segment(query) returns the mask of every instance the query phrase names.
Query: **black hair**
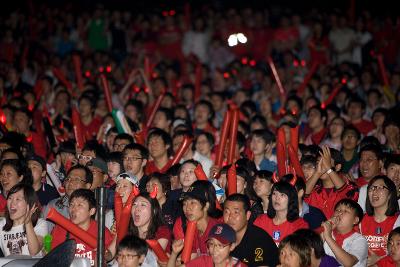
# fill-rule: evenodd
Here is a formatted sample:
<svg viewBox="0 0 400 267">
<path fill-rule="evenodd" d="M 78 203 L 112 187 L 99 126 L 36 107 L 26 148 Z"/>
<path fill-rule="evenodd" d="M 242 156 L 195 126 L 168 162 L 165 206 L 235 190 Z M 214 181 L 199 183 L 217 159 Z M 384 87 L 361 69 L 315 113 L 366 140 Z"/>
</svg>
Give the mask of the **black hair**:
<svg viewBox="0 0 400 267">
<path fill-rule="evenodd" d="M 286 182 L 281 181 L 274 184 L 273 185 L 271 189 L 271 193 L 269 197 L 269 202 L 267 212 L 268 217 L 272 219 L 276 216 L 276 212 L 273 207 L 272 202 L 272 196 L 275 190 L 276 191 L 277 191 L 286 195 L 287 195 L 288 199 L 287 217 L 287 221 L 292 222 L 298 219 L 299 217 L 299 213 L 298 196 L 296 190 L 293 186 Z"/>
<path fill-rule="evenodd" d="M 295 231 L 294 234 L 299 236 L 307 242 L 310 247 L 314 250 L 314 254 L 317 259 L 320 259 L 326 255 L 323 245 L 323 242 L 319 234 L 318 234 L 314 231 L 310 229 L 308 229 L 302 228 Z"/>
<path fill-rule="evenodd" d="M 382 160 L 384 159 L 384 155 L 380 146 L 378 146 L 370 144 L 371 145 L 366 145 L 360 149 L 359 156 L 361 158 L 362 153 L 366 151 L 368 151 L 374 153 L 378 160 Z"/>
<path fill-rule="evenodd" d="M 237 167 L 241 167 L 245 169 L 249 174 L 251 176 L 253 176 L 257 170 L 257 168 L 254 162 L 254 161 L 251 160 L 245 157 L 241 157 L 243 158 L 238 159 L 235 163 Z"/>
<path fill-rule="evenodd" d="M 389 242 L 392 238 L 392 237 L 396 235 L 400 235 L 400 226 L 398 227 L 397 227 L 390 232 L 388 236 L 388 240 L 387 244 L 389 247 Z"/>
<path fill-rule="evenodd" d="M 194 107 L 194 111 L 198 106 L 206 106 L 209 111 L 208 121 L 211 122 L 213 119 L 215 115 L 215 113 L 212 105 L 209 101 L 205 100 L 201 100 L 197 102 Z"/>
<path fill-rule="evenodd" d="M 156 172 L 150 173 L 148 181 L 152 180 L 153 179 L 158 180 L 161 185 L 163 193 L 164 192 L 168 197 L 168 195 L 171 190 L 171 183 L 168 175 L 162 173 Z"/>
<path fill-rule="evenodd" d="M 389 155 L 386 155 L 385 159 L 384 168 L 387 169 L 388 169 L 391 164 L 393 164 L 400 165 L 400 157 L 397 155 L 391 154 L 387 154 Z"/>
<path fill-rule="evenodd" d="M 173 118 L 173 112 L 172 110 L 168 108 L 161 107 L 157 109 L 157 112 L 160 112 L 164 114 L 166 118 L 166 120 L 172 122 Z"/>
<path fill-rule="evenodd" d="M 115 137 L 114 142 L 117 140 L 127 140 L 130 144 L 133 143 L 134 143 L 134 139 L 133 138 L 130 134 L 124 133 L 120 133 Z"/>
<path fill-rule="evenodd" d="M 316 157 L 312 155 L 304 155 L 301 157 L 300 164 L 303 165 L 308 164 L 312 164 L 315 168 L 317 165 L 317 157 Z"/>
<path fill-rule="evenodd" d="M 250 124 L 249 122 L 250 126 L 252 123 L 260 123 L 262 125 L 262 129 L 266 129 L 268 126 L 267 121 L 264 116 L 258 115 L 257 114 L 255 115 L 250 119 Z"/>
<path fill-rule="evenodd" d="M 80 104 L 82 100 L 86 100 L 88 101 L 93 112 L 96 107 L 96 101 L 97 103 L 96 99 L 92 98 L 89 94 L 88 92 L 87 94 L 83 94 L 79 97 L 78 102 Z"/>
<path fill-rule="evenodd" d="M 369 181 L 367 189 L 367 193 L 370 189 L 370 188 L 375 181 L 382 180 L 387 188 L 387 189 L 389 193 L 388 205 L 385 214 L 387 216 L 394 216 L 399 210 L 399 208 L 397 198 L 397 191 L 396 186 L 392 180 L 386 176 L 384 175 L 379 175 L 374 177 Z M 371 204 L 370 201 L 369 194 L 367 194 L 366 203 L 366 213 L 371 216 L 375 215 L 374 214 L 374 209 Z"/>
<path fill-rule="evenodd" d="M 212 149 L 215 143 L 215 140 L 213 135 L 210 133 L 202 130 L 197 133 L 195 138 L 194 143 L 195 144 L 197 143 L 198 139 L 201 135 L 204 135 L 209 143 Z"/>
<path fill-rule="evenodd" d="M 70 203 L 76 198 L 81 198 L 88 202 L 89 206 L 89 209 L 95 208 L 96 210 L 96 201 L 95 197 L 94 192 L 88 189 L 84 189 L 82 188 L 74 191 L 69 198 L 69 203 Z"/>
<path fill-rule="evenodd" d="M 114 162 L 118 163 L 123 169 L 123 159 L 122 161 L 123 154 L 122 152 L 116 151 L 117 152 L 113 152 L 109 153 L 106 159 L 107 164 L 109 162 Z"/>
<path fill-rule="evenodd" d="M 346 132 L 351 132 L 355 133 L 355 134 L 357 138 L 357 140 L 360 140 L 361 136 L 361 134 L 359 130 L 355 127 L 352 125 L 348 125 L 346 126 L 345 126 L 341 136 L 341 139 L 345 138 L 343 137 L 348 133 Z"/>
<path fill-rule="evenodd" d="M 309 115 L 312 110 L 315 110 L 319 112 L 321 119 L 325 118 L 324 125 L 326 125 L 328 116 L 327 117 L 327 113 L 326 110 L 322 108 L 318 105 L 315 105 L 311 107 L 308 111 L 307 116 Z"/>
<path fill-rule="evenodd" d="M 351 199 L 345 198 L 343 199 L 342 199 L 335 204 L 334 210 L 335 210 L 341 205 L 343 205 L 350 208 L 350 209 L 354 210 L 356 217 L 360 218 L 359 219 L 359 224 L 362 220 L 364 215 L 363 215 L 364 213 L 360 205 L 355 201 Z"/>
<path fill-rule="evenodd" d="M 121 250 L 125 250 L 134 251 L 137 255 L 142 256 L 146 255 L 148 250 L 148 246 L 145 240 L 142 239 L 135 235 L 132 235 L 128 234 L 118 243 L 117 252 L 117 253 L 121 251 Z"/>
<path fill-rule="evenodd" d="M 326 110 L 328 111 L 328 110 L 332 111 L 335 115 L 335 118 L 338 117 L 342 118 L 340 116 L 341 111 L 339 107 L 337 105 L 333 104 L 330 104 L 326 106 Z"/>
<path fill-rule="evenodd" d="M 257 108 L 255 102 L 251 100 L 245 100 L 240 106 L 240 111 L 248 118 L 250 118 L 253 114 L 257 112 Z M 264 120 L 266 126 L 266 122 L 264 118 Z"/>
<path fill-rule="evenodd" d="M 12 159 L 6 159 L 2 161 L 0 167 L 0 171 L 5 166 L 9 166 L 13 168 L 16 172 L 18 176 L 22 176 L 22 180 L 20 182 L 28 185 L 32 185 L 33 183 L 33 179 L 31 170 L 29 169 L 24 160 Z"/>
<path fill-rule="evenodd" d="M 251 137 L 258 137 L 262 138 L 265 142 L 266 144 L 270 144 L 276 141 L 276 137 L 275 136 L 270 130 L 266 129 L 257 129 L 259 130 L 255 130 L 251 133 Z"/>
<path fill-rule="evenodd" d="M 91 184 L 93 183 L 93 175 L 89 168 L 83 165 L 79 164 L 73 166 L 68 170 L 67 177 L 73 170 L 78 169 L 84 170 L 85 174 L 85 177 L 86 183 Z"/>
<path fill-rule="evenodd" d="M 148 159 L 149 157 L 149 152 L 147 148 L 140 144 L 136 143 L 131 143 L 127 145 L 126 145 L 122 152 L 123 156 L 127 153 L 128 150 L 138 150 L 140 154 L 140 156 L 144 159 Z"/>
<path fill-rule="evenodd" d="M 8 148 L 1 152 L 1 161 L 5 160 L 3 159 L 5 154 L 8 153 L 13 153 L 17 155 L 18 159 L 18 160 L 22 160 L 24 158 L 20 150 L 16 148 L 12 147 Z"/>
<path fill-rule="evenodd" d="M 237 193 L 236 194 L 232 194 L 227 197 L 224 203 L 224 204 L 228 201 L 236 202 L 240 202 L 244 205 L 243 206 L 245 212 L 250 211 L 251 206 L 249 197 L 245 195 Z"/>
<path fill-rule="evenodd" d="M 152 128 L 149 133 L 147 139 L 147 145 L 151 138 L 156 137 L 160 137 L 163 141 L 166 146 L 169 146 L 168 151 L 168 155 L 169 157 L 172 153 L 172 140 L 170 135 L 165 131 L 161 129 L 157 128 Z"/>
<path fill-rule="evenodd" d="M 349 106 L 353 103 L 360 104 L 363 111 L 364 109 L 365 111 L 366 106 L 366 102 L 364 100 L 357 96 L 353 95 L 349 100 L 348 105 Z"/>
<path fill-rule="evenodd" d="M 283 248 L 287 245 L 298 255 L 299 262 L 299 266 L 302 267 L 306 267 L 311 266 L 311 249 L 307 241 L 299 235 L 292 234 L 287 236 L 280 242 L 279 247 L 279 251 L 281 252 Z"/>
<path fill-rule="evenodd" d="M 319 153 L 322 152 L 322 148 L 317 145 L 311 144 L 313 145 L 308 145 L 304 146 L 300 144 L 299 143 L 299 148 L 303 156 L 309 155 L 313 156 L 317 158 L 319 157 Z"/>
<path fill-rule="evenodd" d="M 131 99 L 125 104 L 124 108 L 125 110 L 128 106 L 132 106 L 135 107 L 139 121 L 142 121 L 143 119 L 144 112 L 143 103 L 135 99 Z"/>
<path fill-rule="evenodd" d="M 166 172 L 166 174 L 170 177 L 174 176 L 178 176 L 179 174 L 180 169 L 182 165 L 179 163 L 172 165 Z"/>
<path fill-rule="evenodd" d="M 91 140 L 87 141 L 82 149 L 82 153 L 84 151 L 92 151 L 94 152 L 96 157 L 106 158 L 106 153 L 105 148 L 101 145 L 99 144 L 97 140 Z"/>
<path fill-rule="evenodd" d="M 257 178 L 266 180 L 270 182 L 271 183 L 273 183 L 272 177 L 273 175 L 273 173 L 269 171 L 265 170 L 258 170 L 260 171 L 256 171 L 254 177 Z"/>
<path fill-rule="evenodd" d="M 19 183 L 12 187 L 8 193 L 7 198 L 9 200 L 10 196 L 22 190 L 24 194 L 24 198 L 30 209 L 31 208 L 32 208 L 34 204 L 40 206 L 39 201 L 39 200 L 35 191 L 32 187 L 33 186 L 23 183 Z M 2 230 L 7 232 L 11 230 L 13 226 L 13 221 L 11 220 L 8 208 L 7 207 L 5 214 L 6 223 L 4 225 Z M 32 218 L 32 222 L 33 226 L 36 226 L 36 224 L 40 216 L 40 210 L 39 208 L 33 213 Z"/>
</svg>

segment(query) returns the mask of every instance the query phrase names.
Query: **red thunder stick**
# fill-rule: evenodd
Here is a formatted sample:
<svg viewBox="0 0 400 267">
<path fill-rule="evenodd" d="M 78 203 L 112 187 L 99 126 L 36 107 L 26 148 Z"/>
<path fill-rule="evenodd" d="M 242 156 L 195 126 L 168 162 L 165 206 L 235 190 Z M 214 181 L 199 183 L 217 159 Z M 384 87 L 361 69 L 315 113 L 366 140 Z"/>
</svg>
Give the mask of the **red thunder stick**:
<svg viewBox="0 0 400 267">
<path fill-rule="evenodd" d="M 54 75 L 71 93 L 72 87 L 72 85 L 67 79 L 64 75 L 59 68 L 53 68 L 52 71 Z"/>
<path fill-rule="evenodd" d="M 72 118 L 73 128 L 77 145 L 79 149 L 82 149 L 84 145 L 84 135 L 83 137 L 81 122 L 78 111 L 77 112 L 76 108 L 73 108 L 72 111 Z"/>
<path fill-rule="evenodd" d="M 237 192 L 237 181 L 236 168 L 235 164 L 231 164 L 230 168 L 228 170 L 227 174 L 228 192 L 228 196 L 232 194 L 238 193 Z"/>
<path fill-rule="evenodd" d="M 119 193 L 116 192 L 114 196 L 114 208 L 115 216 L 116 230 L 119 227 L 122 213 L 123 205 L 122 198 Z"/>
<path fill-rule="evenodd" d="M 183 141 L 180 147 L 171 160 L 169 164 L 171 166 L 172 166 L 178 163 L 189 148 L 191 146 L 193 139 L 187 136 L 185 136 Z"/>
<path fill-rule="evenodd" d="M 148 129 L 150 128 L 154 118 L 155 114 L 160 106 L 162 101 L 164 97 L 164 93 L 157 98 L 157 99 L 155 103 L 152 108 L 150 115 L 148 118 L 146 125 L 147 130 Z"/>
<path fill-rule="evenodd" d="M 295 127 L 290 129 L 290 143 L 296 153 L 298 152 L 298 146 L 299 140 L 298 142 L 299 134 L 299 126 L 297 126 Z"/>
<path fill-rule="evenodd" d="M 105 98 L 107 106 L 109 112 L 112 112 L 113 108 L 112 99 L 110 90 L 109 85 L 107 79 L 105 75 L 101 74 L 101 80 L 105 96 Z"/>
<path fill-rule="evenodd" d="M 72 58 L 75 72 L 75 76 L 77 84 L 77 86 L 81 92 L 82 91 L 84 90 L 84 86 L 83 82 L 81 66 L 81 60 L 79 56 L 80 55 L 73 55 Z"/>
<path fill-rule="evenodd" d="M 236 109 L 232 111 L 232 115 L 231 120 L 232 120 L 230 130 L 231 135 L 230 136 L 230 140 L 228 153 L 227 160 L 228 164 L 233 164 L 235 159 L 237 140 L 237 135 L 239 120 L 239 111 L 240 110 Z"/>
<path fill-rule="evenodd" d="M 285 133 L 283 128 L 279 128 L 278 130 L 277 147 L 277 165 L 279 178 L 286 174 L 286 162 L 287 164 L 286 157 L 286 144 Z"/>
<path fill-rule="evenodd" d="M 301 165 L 299 161 L 297 153 L 292 146 L 293 145 L 288 145 L 288 152 L 291 165 L 292 166 L 293 166 L 295 173 L 299 175 L 304 178 L 304 174 L 302 170 Z"/>
<path fill-rule="evenodd" d="M 325 109 L 329 104 L 331 104 L 334 99 L 339 92 L 343 85 L 344 84 L 339 83 L 333 90 L 326 101 L 325 101 L 321 104 L 321 108 Z"/>
<path fill-rule="evenodd" d="M 305 89 L 312 77 L 316 71 L 319 65 L 319 63 L 318 61 L 313 63 L 309 71 L 304 79 L 302 83 L 298 88 L 297 91 L 297 95 L 301 96 L 303 93 Z"/>
<path fill-rule="evenodd" d="M 181 254 L 181 258 L 184 263 L 187 263 L 191 258 L 191 256 L 193 244 L 195 233 L 197 229 L 196 228 L 196 221 L 188 221 L 184 239 L 184 246 L 183 250 Z"/>
<path fill-rule="evenodd" d="M 134 199 L 139 193 L 138 191 L 133 188 L 129 196 L 127 201 L 123 207 L 121 213 L 119 225 L 117 223 L 117 242 L 119 243 L 127 233 L 130 219 L 131 215 L 131 211 Z"/>
<path fill-rule="evenodd" d="M 389 81 L 386 70 L 383 60 L 383 58 L 381 54 L 380 54 L 378 55 L 377 56 L 377 60 L 379 68 L 382 78 L 382 79 L 384 86 L 389 86 Z"/>
<path fill-rule="evenodd" d="M 47 218 L 51 220 L 62 227 L 63 228 L 77 237 L 87 244 L 92 248 L 97 248 L 97 238 L 94 237 L 87 232 L 82 229 L 78 226 L 67 219 L 53 208 L 51 208 L 48 213 Z"/>
<path fill-rule="evenodd" d="M 227 143 L 227 141 L 231 117 L 232 116 L 231 111 L 227 111 L 225 114 L 223 122 L 221 127 L 220 134 L 220 140 L 219 144 L 218 149 L 216 153 L 215 165 L 221 168 L 223 163 L 224 157 L 225 147 Z"/>
<path fill-rule="evenodd" d="M 267 61 L 271 69 L 276 82 L 280 93 L 281 97 L 286 97 L 286 95 L 285 90 L 283 86 L 276 68 L 274 63 L 271 57 L 268 57 Z"/>
<path fill-rule="evenodd" d="M 146 240 L 147 243 L 154 252 L 155 253 L 157 257 L 160 262 L 168 262 L 169 259 L 164 250 L 163 250 L 161 246 L 157 240 Z"/>
<path fill-rule="evenodd" d="M 144 129 L 140 131 L 135 133 L 134 136 L 136 143 L 143 145 L 145 145 L 145 139 L 146 133 L 145 129 Z"/>
<path fill-rule="evenodd" d="M 198 164 L 194 170 L 194 172 L 198 180 L 203 180 L 208 181 L 207 175 L 205 173 L 201 165 L 202 164 Z"/>
<path fill-rule="evenodd" d="M 201 94 L 201 90 L 202 74 L 202 66 L 200 62 L 198 62 L 196 66 L 195 73 L 195 99 L 197 102 L 200 98 Z"/>
</svg>

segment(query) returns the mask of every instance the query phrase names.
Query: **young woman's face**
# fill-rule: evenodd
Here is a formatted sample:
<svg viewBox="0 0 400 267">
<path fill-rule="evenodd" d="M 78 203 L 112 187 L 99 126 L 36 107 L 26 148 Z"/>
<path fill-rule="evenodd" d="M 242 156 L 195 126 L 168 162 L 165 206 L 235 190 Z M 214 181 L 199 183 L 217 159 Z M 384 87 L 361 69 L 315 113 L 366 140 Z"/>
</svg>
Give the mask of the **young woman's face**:
<svg viewBox="0 0 400 267">
<path fill-rule="evenodd" d="M 231 250 L 231 246 L 230 244 L 226 245 L 222 244 L 218 239 L 212 238 L 207 241 L 207 247 L 209 254 L 212 258 L 214 265 L 224 263 L 229 257 L 230 252 Z"/>
<path fill-rule="evenodd" d="M 275 189 L 272 193 L 272 205 L 275 211 L 287 211 L 288 209 L 288 197 L 287 195 L 276 190 Z"/>
<path fill-rule="evenodd" d="M 73 223 L 77 225 L 81 225 L 90 221 L 91 216 L 95 214 L 95 208 L 90 208 L 87 200 L 81 197 L 77 197 L 72 199 L 72 200 L 69 204 L 69 208 L 70 218 Z"/>
<path fill-rule="evenodd" d="M 197 139 L 197 141 L 195 147 L 198 152 L 202 155 L 204 156 L 208 156 L 210 153 L 212 148 L 211 145 L 208 140 L 204 134 L 201 134 Z"/>
<path fill-rule="evenodd" d="M 267 145 L 265 141 L 262 137 L 257 136 L 253 136 L 251 139 L 250 145 L 250 149 L 254 154 L 255 155 L 264 155 L 266 149 L 266 145 Z"/>
<path fill-rule="evenodd" d="M 19 190 L 19 191 L 9 196 L 7 200 L 7 206 L 10 217 L 11 220 L 14 221 L 20 219 L 21 219 L 26 215 L 27 211 L 28 205 L 25 199 L 23 190 Z"/>
<path fill-rule="evenodd" d="M 16 171 L 13 167 L 8 165 L 4 165 L 0 172 L 0 182 L 4 191 L 8 192 L 13 186 L 17 184 L 21 181 L 23 177 L 18 175 Z"/>
<path fill-rule="evenodd" d="M 253 188 L 257 196 L 261 198 L 269 196 L 271 192 L 272 184 L 271 182 L 265 179 L 262 179 L 258 177 L 256 177 L 253 184 Z"/>
<path fill-rule="evenodd" d="M 157 188 L 157 200 L 161 199 L 164 195 L 165 196 L 162 186 L 159 180 L 152 178 L 154 179 L 150 179 L 150 180 L 146 185 L 146 191 L 149 193 L 153 192 L 154 188 Z"/>
<path fill-rule="evenodd" d="M 196 176 L 195 175 L 194 170 L 196 167 L 194 164 L 190 163 L 185 163 L 181 168 L 179 175 L 180 182 L 183 188 L 187 188 L 191 186 L 191 184 L 197 180 Z"/>
<path fill-rule="evenodd" d="M 281 249 L 279 257 L 281 265 L 279 266 L 284 267 L 300 267 L 300 258 L 297 252 L 292 249 L 289 244 L 287 244 Z"/>
<path fill-rule="evenodd" d="M 333 120 L 329 127 L 330 136 L 333 138 L 340 138 L 341 135 L 344 129 L 344 123 L 340 118 L 339 120 L 338 118 Z"/>
<path fill-rule="evenodd" d="M 139 196 L 135 200 L 132 207 L 131 213 L 133 220 L 135 226 L 139 228 L 144 226 L 148 226 L 150 224 L 152 211 L 151 204 L 148 200 L 144 198 Z"/>
<path fill-rule="evenodd" d="M 120 195 L 124 204 L 127 200 L 132 191 L 133 187 L 133 184 L 129 181 L 125 179 L 120 179 L 122 180 L 119 180 L 116 186 L 116 193 L 120 194 Z"/>
<path fill-rule="evenodd" d="M 369 185 L 368 195 L 371 206 L 374 208 L 388 207 L 389 197 L 390 197 L 390 193 L 386 185 L 383 180 L 379 179 L 374 182 L 370 187 Z"/>
<path fill-rule="evenodd" d="M 207 214 L 206 207 L 202 207 L 201 203 L 198 200 L 189 198 L 183 201 L 183 211 L 186 218 L 190 221 L 197 221 L 203 218 Z"/>
<path fill-rule="evenodd" d="M 42 166 L 39 162 L 31 160 L 29 161 L 28 162 L 28 166 L 32 173 L 32 175 L 34 182 L 40 181 L 45 174 L 45 173 L 42 168 Z"/>
</svg>

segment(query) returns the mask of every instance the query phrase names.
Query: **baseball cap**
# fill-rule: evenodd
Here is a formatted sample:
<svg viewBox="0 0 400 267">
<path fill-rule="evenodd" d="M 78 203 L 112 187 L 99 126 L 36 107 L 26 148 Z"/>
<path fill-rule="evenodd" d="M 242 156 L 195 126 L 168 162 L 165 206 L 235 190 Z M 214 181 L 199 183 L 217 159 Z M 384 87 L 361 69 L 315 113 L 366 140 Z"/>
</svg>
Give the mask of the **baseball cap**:
<svg viewBox="0 0 400 267">
<path fill-rule="evenodd" d="M 236 242 L 236 234 L 232 227 L 231 227 L 227 224 L 223 223 L 221 224 L 217 224 L 213 226 L 208 235 L 208 240 L 212 238 L 216 239 L 220 242 L 225 245 L 230 244 Z"/>
<path fill-rule="evenodd" d="M 105 174 L 109 173 L 108 172 L 108 169 L 107 164 L 102 158 L 96 157 L 97 158 L 93 158 L 87 165 L 89 167 L 95 167 L 99 169 Z"/>
<path fill-rule="evenodd" d="M 34 161 L 38 162 L 41 166 L 43 170 L 46 170 L 46 163 L 44 159 L 38 155 L 34 154 L 27 156 L 26 162 L 30 161 Z"/>
<path fill-rule="evenodd" d="M 123 179 L 130 181 L 132 184 L 137 186 L 139 183 L 139 181 L 136 176 L 135 176 L 128 172 L 123 173 L 119 174 L 116 178 L 116 182 L 119 183 L 117 182 Z"/>
</svg>

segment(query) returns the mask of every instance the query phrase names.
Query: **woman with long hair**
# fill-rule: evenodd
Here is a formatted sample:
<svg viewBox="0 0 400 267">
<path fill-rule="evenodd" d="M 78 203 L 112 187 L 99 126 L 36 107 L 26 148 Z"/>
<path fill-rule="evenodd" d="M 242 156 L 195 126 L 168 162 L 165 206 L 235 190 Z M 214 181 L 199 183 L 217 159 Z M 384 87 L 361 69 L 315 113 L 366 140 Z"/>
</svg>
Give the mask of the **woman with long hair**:
<svg viewBox="0 0 400 267">
<path fill-rule="evenodd" d="M 0 248 L 5 256 L 14 255 L 28 255 L 32 256 L 36 255 L 40 255 L 43 245 L 43 237 L 48 233 L 48 229 L 46 221 L 40 218 L 40 212 L 38 208 L 39 204 L 38 198 L 33 188 L 29 185 L 21 183 L 11 188 L 8 192 L 7 197 L 7 210 L 4 218 L 0 218 Z"/>
<path fill-rule="evenodd" d="M 272 187 L 268 207 L 267 214 L 260 215 L 254 222 L 255 225 L 263 229 L 270 235 L 278 246 L 282 239 L 291 234 L 295 231 L 301 228 L 308 228 L 308 224 L 303 219 L 299 217 L 299 211 L 298 198 L 296 190 L 290 183 L 280 181 L 282 182 L 275 183 Z"/>
<path fill-rule="evenodd" d="M 360 225 L 360 232 L 368 241 L 369 249 L 368 266 L 375 264 L 378 260 L 387 254 L 387 238 L 390 232 L 396 227 L 400 226 L 399 207 L 397 200 L 396 187 L 393 181 L 386 176 L 382 175 L 377 175 L 369 183 L 367 188 L 366 213 Z"/>
</svg>

